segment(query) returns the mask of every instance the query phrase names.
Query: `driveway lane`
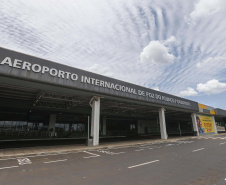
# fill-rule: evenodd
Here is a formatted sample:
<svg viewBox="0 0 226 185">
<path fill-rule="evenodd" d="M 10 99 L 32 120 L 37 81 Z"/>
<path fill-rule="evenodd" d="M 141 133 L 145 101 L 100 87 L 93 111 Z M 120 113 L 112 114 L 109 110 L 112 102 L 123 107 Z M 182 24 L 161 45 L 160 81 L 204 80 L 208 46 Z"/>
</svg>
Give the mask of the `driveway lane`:
<svg viewBox="0 0 226 185">
<path fill-rule="evenodd" d="M 75 158 L 75 154 L 62 155 L 63 157 L 68 156 L 69 160 L 56 163 L 44 164 L 42 157 L 34 159 L 38 161 L 28 165 L 19 166 L 21 168 L 3 170 L 0 174 L 1 183 L 6 185 L 17 184 L 67 184 L 156 184 L 186 184 L 194 179 L 203 180 L 206 176 L 210 176 L 212 179 L 221 178 L 226 171 L 223 162 L 225 165 L 225 147 L 218 145 L 223 141 L 218 139 L 212 140 L 201 139 L 199 140 L 192 140 L 195 142 L 158 148 L 152 150 L 146 149 L 140 152 L 134 152 L 135 148 L 119 149 L 115 150 L 110 148 L 110 151 L 117 152 L 123 151 L 127 153 L 116 155 L 112 155 L 101 153 L 97 151 L 89 151 L 92 153 L 100 155 L 99 157 L 84 159 L 83 157 Z M 159 160 L 159 162 L 149 164 L 130 169 L 127 168 L 130 166 L 136 165 L 155 160 Z M 192 151 L 201 148 L 206 148 L 203 150 L 192 153 Z M 48 156 L 51 161 L 55 156 Z"/>
</svg>

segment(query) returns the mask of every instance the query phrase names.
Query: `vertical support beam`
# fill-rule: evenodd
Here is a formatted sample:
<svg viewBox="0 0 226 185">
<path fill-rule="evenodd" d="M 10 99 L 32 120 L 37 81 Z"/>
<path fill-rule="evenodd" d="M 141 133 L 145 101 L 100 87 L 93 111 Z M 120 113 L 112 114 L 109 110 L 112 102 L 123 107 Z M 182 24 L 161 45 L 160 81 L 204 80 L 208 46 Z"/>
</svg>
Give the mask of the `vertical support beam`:
<svg viewBox="0 0 226 185">
<path fill-rule="evenodd" d="M 100 98 L 98 97 L 93 97 L 90 102 L 91 107 L 92 107 L 91 124 L 91 135 L 93 138 L 93 146 L 95 146 L 99 145 L 99 128 L 100 112 Z"/>
<path fill-rule="evenodd" d="M 197 124 L 196 115 L 197 114 L 193 113 L 191 115 L 193 126 L 193 130 L 197 135 L 198 137 L 199 135 L 198 127 Z"/>
<path fill-rule="evenodd" d="M 103 130 L 103 134 L 105 137 L 106 133 L 106 128 L 107 130 L 106 125 L 106 117 L 103 117 L 103 128 L 102 126 Z"/>
<path fill-rule="evenodd" d="M 55 132 L 55 128 L 56 118 L 56 114 L 52 114 L 50 115 L 49 124 L 49 132 L 50 130 L 54 133 Z"/>
<path fill-rule="evenodd" d="M 162 106 L 162 108 L 159 108 L 159 117 L 160 127 L 161 135 L 161 139 L 167 139 L 168 137 L 166 129 L 165 114 L 165 110 Z"/>
<path fill-rule="evenodd" d="M 214 116 L 212 116 L 213 125 L 214 125 L 215 134 L 219 134 L 218 133 L 215 120 Z"/>
</svg>

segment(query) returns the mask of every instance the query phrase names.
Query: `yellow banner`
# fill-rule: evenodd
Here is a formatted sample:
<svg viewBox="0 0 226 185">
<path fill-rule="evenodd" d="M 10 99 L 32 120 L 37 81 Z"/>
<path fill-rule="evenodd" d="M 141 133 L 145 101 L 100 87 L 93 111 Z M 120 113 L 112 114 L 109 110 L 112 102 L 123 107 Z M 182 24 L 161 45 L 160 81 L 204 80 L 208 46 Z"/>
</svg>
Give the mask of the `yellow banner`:
<svg viewBox="0 0 226 185">
<path fill-rule="evenodd" d="M 199 133 L 214 133 L 215 131 L 214 132 L 214 127 L 212 117 L 208 116 L 198 115 L 196 117 L 198 128 Z"/>
</svg>

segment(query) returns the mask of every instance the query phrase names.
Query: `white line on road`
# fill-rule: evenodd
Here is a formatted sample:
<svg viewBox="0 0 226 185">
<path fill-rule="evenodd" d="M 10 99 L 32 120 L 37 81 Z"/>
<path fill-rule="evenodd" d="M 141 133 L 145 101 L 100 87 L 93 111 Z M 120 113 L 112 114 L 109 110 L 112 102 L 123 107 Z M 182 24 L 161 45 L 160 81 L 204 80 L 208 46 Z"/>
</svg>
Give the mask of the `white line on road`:
<svg viewBox="0 0 226 185">
<path fill-rule="evenodd" d="M 132 168 L 141 166 L 153 163 L 158 162 L 160 160 L 156 160 L 152 161 L 140 164 L 128 167 L 128 168 Z"/>
<path fill-rule="evenodd" d="M 93 156 L 85 157 L 82 158 L 90 158 L 94 157 L 98 157 L 101 156 L 90 152 L 84 151 L 82 151 L 89 154 Z"/>
<path fill-rule="evenodd" d="M 6 169 L 20 167 L 18 166 L 12 166 L 8 167 L 4 167 L 0 168 L 0 171 L 2 169 Z"/>
<path fill-rule="evenodd" d="M 224 142 L 222 143 L 218 144 L 221 145 L 226 144 L 226 142 Z"/>
<path fill-rule="evenodd" d="M 106 150 L 97 150 L 97 152 L 99 152 L 111 155 L 115 155 L 123 153 L 126 153 L 124 152 L 120 152 L 116 153 Z"/>
<path fill-rule="evenodd" d="M 205 148 L 199 148 L 201 149 L 194 150 L 191 152 L 196 152 L 204 149 Z"/>
<path fill-rule="evenodd" d="M 3 161 L 16 159 L 18 158 L 6 158 L 4 159 L 0 159 L 0 161 Z"/>
<path fill-rule="evenodd" d="M 113 151 L 111 155 L 115 155 L 124 153 L 126 152 L 121 152 L 115 153 Z"/>
<path fill-rule="evenodd" d="M 122 147 L 117 147 L 111 148 L 112 150 L 115 149 L 120 149 L 129 148 L 133 148 L 135 146 L 124 146 Z"/>
<path fill-rule="evenodd" d="M 23 157 L 32 158 L 38 157 L 51 156 L 59 155 L 72 154 L 81 153 L 79 150 L 78 152 L 74 152 L 60 153 L 52 153 L 46 154 L 48 153 L 44 154 L 40 154 L 34 155 L 25 156 Z M 15 158 L 6 158 L 0 159 L 0 161 L 12 160 L 17 159 L 17 157 Z"/>
<path fill-rule="evenodd" d="M 45 164 L 50 163 L 62 162 L 68 160 L 66 159 L 62 159 L 64 160 L 60 160 L 52 161 L 44 162 Z"/>
<path fill-rule="evenodd" d="M 137 151 L 141 151 L 145 149 L 141 149 L 139 150 L 134 150 Z"/>
</svg>

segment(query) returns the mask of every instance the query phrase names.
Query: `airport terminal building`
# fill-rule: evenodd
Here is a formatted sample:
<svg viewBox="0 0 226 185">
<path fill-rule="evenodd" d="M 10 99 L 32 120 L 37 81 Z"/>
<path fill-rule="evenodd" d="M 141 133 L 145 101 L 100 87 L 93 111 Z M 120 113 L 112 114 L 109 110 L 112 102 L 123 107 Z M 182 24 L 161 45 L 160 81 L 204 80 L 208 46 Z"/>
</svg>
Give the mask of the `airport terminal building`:
<svg viewBox="0 0 226 185">
<path fill-rule="evenodd" d="M 91 137 L 93 145 L 98 145 L 100 137 L 124 137 L 137 138 L 145 136 L 155 136 L 166 140 L 169 136 L 180 135 L 200 135 L 217 133 L 219 128 L 225 131 L 226 117 L 226 111 L 221 109 L 217 109 L 186 99 L 125 82 L 64 65 L 2 48 L 0 48 L 0 141 L 9 140 L 53 139 L 66 138 L 84 138 Z"/>
</svg>

